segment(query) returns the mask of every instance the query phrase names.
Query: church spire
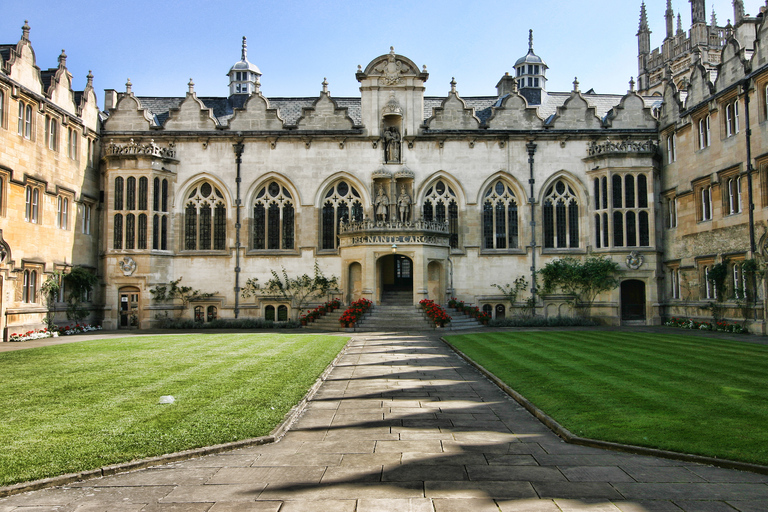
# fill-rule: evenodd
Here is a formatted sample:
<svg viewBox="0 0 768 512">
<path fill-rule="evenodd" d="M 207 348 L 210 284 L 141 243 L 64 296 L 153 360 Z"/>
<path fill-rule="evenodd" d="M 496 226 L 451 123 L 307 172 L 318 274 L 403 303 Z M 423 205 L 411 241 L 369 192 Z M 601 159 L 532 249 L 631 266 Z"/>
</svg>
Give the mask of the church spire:
<svg viewBox="0 0 768 512">
<path fill-rule="evenodd" d="M 648 19 L 644 0 L 641 5 L 640 21 L 639 28 L 637 35 L 638 39 L 638 47 L 639 55 L 645 55 L 650 54 L 650 37 L 651 31 L 648 24 Z"/>
<path fill-rule="evenodd" d="M 704 24 L 706 23 L 705 14 L 705 0 L 688 0 L 691 4 L 692 24 L 702 23 Z"/>
<path fill-rule="evenodd" d="M 672 4 L 671 0 L 667 0 L 667 8 L 665 13 L 666 27 L 666 38 L 669 39 L 674 36 L 674 12 L 672 8 Z"/>
</svg>

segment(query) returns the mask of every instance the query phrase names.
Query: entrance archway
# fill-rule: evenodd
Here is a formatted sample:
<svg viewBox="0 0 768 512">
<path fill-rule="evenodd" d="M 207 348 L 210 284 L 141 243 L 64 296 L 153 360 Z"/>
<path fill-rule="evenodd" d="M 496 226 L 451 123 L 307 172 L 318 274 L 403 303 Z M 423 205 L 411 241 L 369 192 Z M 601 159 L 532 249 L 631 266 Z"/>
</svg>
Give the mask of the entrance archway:
<svg viewBox="0 0 768 512">
<path fill-rule="evenodd" d="M 118 327 L 121 329 L 137 329 L 139 326 L 139 302 L 140 290 L 135 287 L 124 287 L 119 289 L 119 320 Z"/>
<path fill-rule="evenodd" d="M 646 321 L 646 301 L 645 282 L 638 280 L 628 280 L 621 283 L 621 317 L 622 321 Z"/>
<path fill-rule="evenodd" d="M 412 299 L 413 289 L 413 272 L 414 274 L 413 262 L 409 257 L 398 254 L 383 256 L 379 261 L 379 280 L 381 292 L 381 301 L 384 302 L 388 301 L 401 302 Z"/>
</svg>

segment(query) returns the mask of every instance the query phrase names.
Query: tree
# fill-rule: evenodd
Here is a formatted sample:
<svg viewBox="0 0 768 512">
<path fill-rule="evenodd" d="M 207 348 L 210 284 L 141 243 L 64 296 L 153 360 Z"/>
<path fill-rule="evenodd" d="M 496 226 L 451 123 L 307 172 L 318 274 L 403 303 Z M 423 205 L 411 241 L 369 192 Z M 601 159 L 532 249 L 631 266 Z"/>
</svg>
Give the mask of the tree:
<svg viewBox="0 0 768 512">
<path fill-rule="evenodd" d="M 713 323 L 713 327 L 724 317 L 725 307 L 723 304 L 727 290 L 727 280 L 729 275 L 729 271 L 727 262 L 723 262 L 713 265 L 706 275 L 706 278 L 713 288 L 715 293 L 715 301 L 710 301 L 706 306 L 702 306 L 703 309 L 707 309 L 711 312 Z"/>
<path fill-rule="evenodd" d="M 296 278 L 289 277 L 285 268 L 281 266 L 281 273 L 271 270 L 272 277 L 261 289 L 254 278 L 248 279 L 241 293 L 242 297 L 246 298 L 260 294 L 278 296 L 289 302 L 295 311 L 301 311 L 311 300 L 326 296 L 333 290 L 338 289 L 338 280 L 337 276 L 326 277 L 321 270 L 316 260 L 314 267 L 314 277 L 304 274 Z"/>
<path fill-rule="evenodd" d="M 61 282 L 63 273 L 58 270 L 54 270 L 48 277 L 41 287 L 46 305 L 47 309 L 46 315 L 44 321 L 48 330 L 53 330 L 56 328 L 55 321 L 55 314 L 54 305 L 61 289 Z"/>
<path fill-rule="evenodd" d="M 510 303 L 510 308 L 515 308 L 518 299 L 518 295 L 527 288 L 529 284 L 526 278 L 521 276 L 516 279 L 512 285 L 508 284 L 504 285 L 494 284 L 492 286 L 500 290 L 505 297 Z M 535 306 L 533 297 L 529 297 L 525 302 L 525 306 L 521 308 L 524 317 L 532 316 L 535 311 Z"/>
<path fill-rule="evenodd" d="M 92 291 L 94 286 L 98 283 L 98 277 L 92 272 L 82 267 L 73 267 L 69 273 L 63 275 L 62 279 L 66 285 L 66 290 L 68 291 L 67 306 L 67 318 L 78 323 L 88 316 L 88 309 L 82 306 L 83 297 Z"/>
<path fill-rule="evenodd" d="M 189 286 L 178 286 L 183 277 L 181 277 L 176 280 L 171 282 L 167 285 L 158 285 L 151 289 L 150 292 L 155 300 L 159 302 L 165 302 L 179 299 L 182 304 L 182 309 L 186 309 L 189 303 L 194 300 L 205 300 L 217 294 L 218 292 L 207 293 L 196 290 Z"/>
<path fill-rule="evenodd" d="M 564 293 L 573 297 L 574 305 L 584 315 L 589 312 L 596 297 L 601 293 L 618 287 L 621 270 L 619 264 L 609 259 L 601 257 L 594 257 L 586 258 L 583 262 L 571 257 L 554 260 L 546 264 L 538 273 L 543 277 L 543 293 L 551 293 L 558 289 Z"/>
</svg>

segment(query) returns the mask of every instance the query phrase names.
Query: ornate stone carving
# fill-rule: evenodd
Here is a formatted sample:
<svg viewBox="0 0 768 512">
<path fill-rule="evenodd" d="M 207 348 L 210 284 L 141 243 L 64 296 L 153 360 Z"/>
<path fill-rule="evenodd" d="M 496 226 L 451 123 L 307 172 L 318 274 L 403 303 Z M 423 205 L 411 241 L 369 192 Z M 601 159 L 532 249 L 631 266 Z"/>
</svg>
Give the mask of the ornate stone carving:
<svg viewBox="0 0 768 512">
<path fill-rule="evenodd" d="M 449 224 L 446 222 L 417 220 L 404 222 L 398 221 L 376 221 L 369 219 L 364 219 L 363 221 L 347 223 L 342 223 L 339 228 L 339 234 L 374 230 L 377 231 L 401 231 L 405 230 L 414 231 L 432 231 L 442 233 L 449 233 Z"/>
<path fill-rule="evenodd" d="M 609 140 L 602 143 L 590 142 L 587 148 L 588 156 L 597 156 L 602 154 L 617 153 L 647 153 L 654 154 L 657 150 L 657 145 L 653 140 L 639 141 L 633 141 L 628 139 L 620 142 L 613 142 Z"/>
<path fill-rule="evenodd" d="M 167 148 L 160 147 L 152 140 L 147 144 L 141 144 L 137 143 L 131 138 L 128 144 L 117 144 L 111 141 L 105 147 L 105 156 L 142 155 L 155 156 L 155 157 L 176 159 L 176 154 L 174 142 L 169 143 Z"/>
<path fill-rule="evenodd" d="M 377 221 L 387 221 L 388 219 L 389 201 L 388 197 L 384 191 L 384 188 L 380 186 L 378 190 L 378 194 L 375 200 L 374 207 L 375 205 L 375 213 Z"/>
<path fill-rule="evenodd" d="M 396 58 L 394 50 L 392 46 L 386 62 L 375 68 L 374 71 L 382 75 L 379 79 L 379 84 L 386 86 L 401 85 L 405 83 L 405 79 L 400 75 L 412 72 L 409 65 Z"/>
<path fill-rule="evenodd" d="M 397 202 L 399 213 L 399 220 L 404 223 L 410 220 L 411 207 L 412 201 L 410 196 L 407 192 L 406 187 L 403 185 L 401 188 L 401 193 L 398 197 Z"/>
<path fill-rule="evenodd" d="M 644 263 L 644 256 L 636 251 L 632 251 L 626 258 L 626 263 L 627 267 L 633 270 L 638 270 Z"/>
<path fill-rule="evenodd" d="M 118 264 L 121 270 L 125 276 L 131 276 L 137 269 L 137 264 L 133 258 L 126 256 L 121 260 Z"/>
<path fill-rule="evenodd" d="M 385 163 L 399 163 L 401 160 L 401 152 L 400 131 L 395 127 L 388 127 L 383 134 L 384 141 Z"/>
</svg>

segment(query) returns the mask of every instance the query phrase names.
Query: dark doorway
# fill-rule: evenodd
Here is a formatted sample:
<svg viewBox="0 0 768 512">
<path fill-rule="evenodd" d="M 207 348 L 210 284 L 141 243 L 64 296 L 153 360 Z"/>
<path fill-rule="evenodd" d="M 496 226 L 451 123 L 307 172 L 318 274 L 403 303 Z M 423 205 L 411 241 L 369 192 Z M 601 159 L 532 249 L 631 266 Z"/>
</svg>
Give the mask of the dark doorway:
<svg viewBox="0 0 768 512">
<path fill-rule="evenodd" d="M 645 282 L 637 280 L 628 280 L 621 283 L 621 315 L 622 321 L 646 321 L 646 312 Z"/>
<path fill-rule="evenodd" d="M 382 258 L 381 271 L 382 287 L 384 291 L 412 291 L 413 287 L 413 263 L 411 259 L 405 256 L 396 254 Z"/>
<path fill-rule="evenodd" d="M 134 329 L 139 327 L 139 289 L 132 287 L 121 288 L 119 292 L 120 308 L 120 317 L 119 328 L 124 329 Z"/>
</svg>

